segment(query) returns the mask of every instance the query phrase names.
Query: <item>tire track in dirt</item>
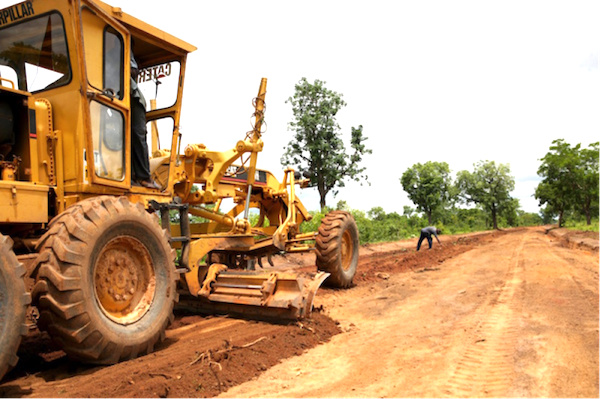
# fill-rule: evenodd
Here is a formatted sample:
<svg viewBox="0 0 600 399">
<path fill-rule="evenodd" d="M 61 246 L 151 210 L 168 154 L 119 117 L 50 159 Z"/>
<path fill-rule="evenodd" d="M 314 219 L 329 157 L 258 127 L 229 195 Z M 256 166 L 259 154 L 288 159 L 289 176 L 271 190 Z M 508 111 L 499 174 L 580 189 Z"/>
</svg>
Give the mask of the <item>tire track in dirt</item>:
<svg viewBox="0 0 600 399">
<path fill-rule="evenodd" d="M 236 326 L 244 323 L 244 321 L 239 319 L 227 319 L 215 317 L 207 318 L 192 322 L 191 324 L 186 324 L 176 327 L 172 327 L 168 330 L 167 337 L 173 339 L 184 339 L 196 336 L 198 336 L 198 331 L 202 331 L 203 335 L 208 336 L 208 334 L 215 335 L 219 335 L 218 331 Z"/>
<path fill-rule="evenodd" d="M 522 396 L 532 396 L 532 392 L 541 397 L 598 397 L 598 257 L 587 251 L 564 246 L 562 242 L 553 240 L 551 236 L 540 233 L 536 242 L 540 245 L 532 251 L 539 256 L 527 260 L 523 328 L 519 343 L 520 352 L 516 353 L 515 363 L 522 377 L 515 384 L 515 392 Z M 529 363 L 523 359 L 531 359 L 535 360 Z M 588 385 L 584 381 L 594 383 Z"/>
<path fill-rule="evenodd" d="M 467 397 L 475 395 L 485 397 L 502 397 L 511 386 L 513 378 L 513 355 L 518 335 L 518 322 L 515 316 L 519 310 L 514 308 L 513 299 L 517 294 L 522 281 L 520 277 L 522 273 L 522 254 L 524 246 L 523 240 L 512 254 L 510 258 L 503 285 L 492 296 L 486 305 L 481 307 L 474 317 L 478 321 L 474 330 L 469 339 L 470 344 L 461 355 L 454 370 L 442 391 L 446 397 Z M 472 318 L 459 324 L 458 330 L 467 330 L 472 323 Z"/>
<path fill-rule="evenodd" d="M 581 266 L 571 258 L 564 255 L 562 251 L 556 252 L 548 252 L 556 261 L 564 266 L 565 270 L 571 270 L 568 276 L 573 283 L 577 287 L 581 294 L 582 301 L 593 308 L 598 312 L 599 306 L 598 296 L 590 289 L 592 287 L 586 287 L 582 282 L 582 280 L 589 281 L 594 281 L 596 286 L 598 285 L 598 272 L 594 270 L 591 270 Z M 586 274 L 588 278 L 582 279 L 581 277 L 574 275 L 579 274 L 583 272 Z M 575 307 L 580 308 L 582 304 L 570 302 Z M 592 279 L 588 277 L 592 273 Z"/>
<path fill-rule="evenodd" d="M 460 251 L 460 245 L 444 241 L 443 254 L 436 254 L 437 249 L 416 254 L 412 251 L 394 253 L 390 259 L 380 252 L 363 263 L 366 273 L 360 276 L 372 284 L 360 284 L 346 292 L 333 292 L 321 297 L 321 301 L 346 332 L 300 357 L 287 360 L 255 380 L 230 389 L 222 397 L 594 397 L 598 397 L 598 315 L 595 307 L 589 305 L 589 298 L 598 293 L 598 258 L 564 248 L 546 236 L 541 228 L 512 230 L 494 235 L 494 241 L 472 240 L 472 251 Z M 551 252 L 567 258 L 567 262 L 557 262 Z M 583 290 L 575 286 L 574 281 L 580 281 Z M 394 273 L 400 269 L 410 272 L 403 274 Z M 569 304 L 572 298 L 576 305 Z"/>
<path fill-rule="evenodd" d="M 361 257 L 357 286 L 347 291 L 332 291 L 325 289 L 320 294 L 320 302 L 347 334 L 338 335 L 325 347 L 318 347 L 305 357 L 292 359 L 261 376 L 258 383 L 253 382 L 236 387 L 224 393 L 223 397 L 419 397 L 424 390 L 440 392 L 440 386 L 448 377 L 447 373 L 440 379 L 430 367 L 443 359 L 447 346 L 446 331 L 454 329 L 455 313 L 447 314 L 449 309 L 455 309 L 454 300 L 462 303 L 457 306 L 461 313 L 471 312 L 471 305 L 464 305 L 461 289 L 469 287 L 470 275 L 476 272 L 469 265 L 476 256 L 467 257 L 464 263 L 459 260 L 468 252 L 480 246 L 487 247 L 493 237 L 503 237 L 505 233 L 496 232 L 475 237 L 445 239 L 442 246 L 436 246 L 431 250 L 415 252 L 412 244 L 409 249 L 395 248 Z M 481 284 L 486 289 L 494 286 L 492 279 L 503 279 L 507 267 L 490 272 Z M 477 291 L 469 289 L 469 295 L 477 296 Z M 428 354 L 435 347 L 435 353 Z M 426 374 L 418 375 L 426 369 Z"/>
</svg>

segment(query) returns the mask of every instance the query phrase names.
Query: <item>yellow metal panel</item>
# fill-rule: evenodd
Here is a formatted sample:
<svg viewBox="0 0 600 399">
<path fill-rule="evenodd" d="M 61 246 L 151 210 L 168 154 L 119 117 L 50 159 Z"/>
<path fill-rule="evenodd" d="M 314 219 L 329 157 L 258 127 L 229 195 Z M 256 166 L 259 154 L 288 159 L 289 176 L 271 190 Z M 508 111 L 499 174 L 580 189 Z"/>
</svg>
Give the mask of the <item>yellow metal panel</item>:
<svg viewBox="0 0 600 399">
<path fill-rule="evenodd" d="M 235 249 L 233 248 L 248 249 L 253 245 L 254 241 L 253 236 L 248 236 L 216 235 L 212 236 L 206 235 L 191 242 L 191 247 L 189 259 L 189 266 L 191 270 L 184 275 L 188 286 L 189 292 L 196 297 L 201 287 L 198 274 L 201 260 L 209 252 L 216 249 Z"/>
<path fill-rule="evenodd" d="M 19 181 L 11 182 L 0 181 L 0 223 L 10 222 L 13 223 L 48 223 L 48 196 L 49 186 L 41 185 L 34 185 L 30 183 L 18 182 Z"/>
<path fill-rule="evenodd" d="M 174 51 L 178 50 L 184 53 L 189 53 L 194 51 L 198 48 L 190 44 L 155 27 L 144 22 L 124 12 L 118 7 L 113 7 L 110 5 L 98 0 L 93 0 L 97 5 L 114 18 L 125 24 L 129 27 L 141 31 L 147 38 L 151 38 L 164 48 Z"/>
<path fill-rule="evenodd" d="M 36 117 L 36 140 L 31 139 L 32 147 L 32 169 L 34 169 L 34 182 L 44 184 L 56 185 L 56 154 L 54 148 L 55 142 L 51 140 L 53 128 L 52 113 L 52 107 L 49 101 L 42 98 L 31 100 Z"/>
<path fill-rule="evenodd" d="M 82 8 L 81 12 L 84 34 L 85 56 L 87 77 L 90 84 L 98 88 L 103 87 L 103 49 L 104 30 L 107 25 L 103 20 L 97 17 L 93 11 L 87 8 Z"/>
</svg>

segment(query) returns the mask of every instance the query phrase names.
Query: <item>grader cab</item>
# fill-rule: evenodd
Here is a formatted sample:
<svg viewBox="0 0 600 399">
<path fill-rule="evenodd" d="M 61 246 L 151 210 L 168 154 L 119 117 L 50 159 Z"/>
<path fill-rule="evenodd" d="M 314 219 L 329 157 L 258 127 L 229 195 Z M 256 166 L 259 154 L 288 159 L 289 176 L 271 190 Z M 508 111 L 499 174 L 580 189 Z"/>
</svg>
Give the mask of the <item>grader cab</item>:
<svg viewBox="0 0 600 399">
<path fill-rule="evenodd" d="M 358 260 L 358 230 L 349 212 L 332 212 L 324 218 L 318 232 L 302 233 L 299 226 L 311 217 L 296 195 L 296 186 L 305 187 L 309 181 L 290 168 L 284 170 L 282 182 L 257 167 L 257 156 L 263 150 L 262 129 L 265 107 L 266 79 L 262 79 L 254 105 L 254 128 L 226 151 L 214 151 L 199 143 L 182 147 L 182 133 L 179 128 L 186 60 L 195 47 L 98 0 L 28 0 L 0 11 L 0 378 L 16 363 L 20 340 L 34 321 L 74 359 L 105 365 L 148 353 L 163 339 L 180 292 L 185 292 L 207 309 L 299 319 L 310 314 L 315 293 L 323 281 L 337 287 L 350 286 Z M 146 113 L 151 173 L 158 189 L 132 184 L 132 85 L 136 83 L 148 102 Z M 302 274 L 264 265 L 274 254 L 315 251 L 317 271 Z M 131 53 L 139 65 L 139 74 L 134 82 L 131 77 Z"/>
</svg>

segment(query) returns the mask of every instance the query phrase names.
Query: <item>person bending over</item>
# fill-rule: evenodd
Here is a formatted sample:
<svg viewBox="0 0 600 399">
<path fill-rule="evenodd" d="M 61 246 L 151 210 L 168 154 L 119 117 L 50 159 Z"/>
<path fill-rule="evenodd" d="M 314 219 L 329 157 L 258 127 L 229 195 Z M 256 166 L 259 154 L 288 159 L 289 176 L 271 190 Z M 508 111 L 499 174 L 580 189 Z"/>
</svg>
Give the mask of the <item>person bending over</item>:
<svg viewBox="0 0 600 399">
<path fill-rule="evenodd" d="M 440 245 L 442 245 L 437 235 L 441 233 L 441 230 L 438 229 L 434 226 L 429 226 L 427 227 L 422 229 L 421 232 L 417 247 L 417 251 L 419 251 L 421 246 L 422 241 L 426 238 L 427 238 L 430 250 L 432 247 L 432 234 L 436 239 Z"/>
</svg>

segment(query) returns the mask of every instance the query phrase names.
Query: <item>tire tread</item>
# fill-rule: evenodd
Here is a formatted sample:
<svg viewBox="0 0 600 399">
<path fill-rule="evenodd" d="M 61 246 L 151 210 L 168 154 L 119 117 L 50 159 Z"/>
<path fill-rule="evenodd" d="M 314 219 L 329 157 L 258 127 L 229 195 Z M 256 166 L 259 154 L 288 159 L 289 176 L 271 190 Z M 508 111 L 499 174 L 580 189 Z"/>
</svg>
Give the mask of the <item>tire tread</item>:
<svg viewBox="0 0 600 399">
<path fill-rule="evenodd" d="M 103 221 L 109 218 L 118 218 L 125 214 L 134 214 L 138 217 L 147 218 L 154 223 L 141 204 L 133 205 L 124 197 L 120 198 L 101 196 L 89 200 L 85 200 L 71 207 L 50 223 L 50 229 L 39 241 L 38 248 L 40 265 L 34 289 L 34 299 L 40 309 L 39 326 L 50 333 L 53 339 L 61 345 L 66 353 L 73 358 L 97 364 L 111 364 L 149 353 L 160 340 L 173 317 L 172 313 L 174 303 L 178 298 L 171 302 L 169 311 L 170 315 L 161 325 L 158 332 L 154 334 L 142 344 L 130 345 L 112 341 L 102 335 L 87 313 L 85 302 L 81 288 L 82 282 L 81 274 L 83 270 L 81 264 L 85 258 L 84 251 L 88 250 L 87 240 L 91 237 L 90 232 L 102 225 Z M 173 265 L 171 293 L 176 291 L 173 286 L 178 277 L 174 270 L 173 262 L 175 253 L 170 247 L 166 238 L 162 234 L 163 244 L 168 247 L 169 262 Z M 156 231 L 163 232 L 157 223 Z"/>
<path fill-rule="evenodd" d="M 351 286 L 356 266 L 357 258 L 356 254 L 352 267 L 354 271 L 349 274 L 344 272 L 341 265 L 340 247 L 343 233 L 346 229 L 354 229 L 356 239 L 353 244 L 357 252 L 358 244 L 358 231 L 354 220 L 351 214 L 345 211 L 332 211 L 323 218 L 320 225 L 316 239 L 316 246 L 317 266 L 319 270 L 331 273 L 325 282 L 328 285 L 341 288 L 346 288 Z"/>
<path fill-rule="evenodd" d="M 7 279 L 7 302 L 14 301 L 14 304 L 9 311 L 16 310 L 16 313 L 12 313 L 6 312 L 7 317 L 7 326 L 13 326 L 14 330 L 7 330 L 0 337 L 0 381 L 6 373 L 16 366 L 18 362 L 17 352 L 22 339 L 29 329 L 26 323 L 26 314 L 28 305 L 31 303 L 31 297 L 26 288 L 24 278 L 26 273 L 26 269 L 17 259 L 12 249 L 13 245 L 13 241 L 10 237 L 0 234 L 0 256 L 1 268 L 5 268 L 3 272 Z"/>
</svg>

